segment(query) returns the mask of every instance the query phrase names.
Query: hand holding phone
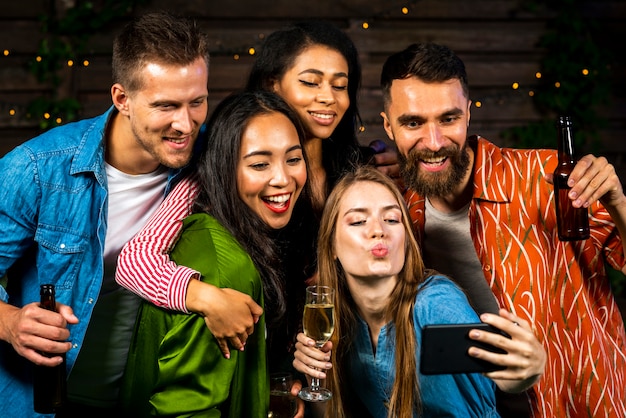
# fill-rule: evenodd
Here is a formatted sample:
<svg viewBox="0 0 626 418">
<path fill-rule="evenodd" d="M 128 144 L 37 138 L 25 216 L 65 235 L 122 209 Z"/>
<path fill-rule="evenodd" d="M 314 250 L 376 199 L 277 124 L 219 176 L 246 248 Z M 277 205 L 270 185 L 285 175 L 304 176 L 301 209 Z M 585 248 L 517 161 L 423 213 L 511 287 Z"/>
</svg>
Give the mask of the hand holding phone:
<svg viewBox="0 0 626 418">
<path fill-rule="evenodd" d="M 473 346 L 497 353 L 507 354 L 505 351 L 488 344 L 470 339 L 469 334 L 470 330 L 475 329 L 496 333 L 509 337 L 505 333 L 490 325 L 483 323 L 472 323 L 470 324 L 453 324 L 431 325 L 424 326 L 422 333 L 422 338 L 420 362 L 420 372 L 425 375 L 465 373 L 484 373 L 503 369 L 506 367 L 498 365 L 473 357 L 468 354 L 469 347 Z"/>
</svg>

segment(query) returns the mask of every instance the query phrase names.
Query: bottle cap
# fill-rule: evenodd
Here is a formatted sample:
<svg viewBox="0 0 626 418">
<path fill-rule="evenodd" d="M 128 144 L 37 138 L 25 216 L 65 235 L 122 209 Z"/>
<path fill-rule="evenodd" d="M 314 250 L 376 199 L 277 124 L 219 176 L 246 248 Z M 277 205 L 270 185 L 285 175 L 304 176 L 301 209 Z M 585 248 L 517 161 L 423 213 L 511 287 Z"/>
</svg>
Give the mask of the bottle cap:
<svg viewBox="0 0 626 418">
<path fill-rule="evenodd" d="M 566 115 L 562 115 L 558 117 L 558 124 L 561 125 L 571 126 L 572 125 L 572 121 L 570 116 Z"/>
<path fill-rule="evenodd" d="M 55 285 L 53 284 L 41 284 L 40 287 L 40 295 L 49 294 L 54 294 L 55 292 Z"/>
</svg>

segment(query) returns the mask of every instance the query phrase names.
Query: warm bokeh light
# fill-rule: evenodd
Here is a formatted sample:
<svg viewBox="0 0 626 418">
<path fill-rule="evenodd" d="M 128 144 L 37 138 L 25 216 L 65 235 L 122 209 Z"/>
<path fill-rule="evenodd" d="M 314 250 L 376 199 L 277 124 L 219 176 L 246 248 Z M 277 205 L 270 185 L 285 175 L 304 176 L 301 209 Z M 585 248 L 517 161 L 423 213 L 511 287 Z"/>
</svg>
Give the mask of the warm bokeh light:
<svg viewBox="0 0 626 418">
<path fill-rule="evenodd" d="M 409 9 L 407 7 L 403 7 L 402 10 L 401 10 L 404 15 L 407 15 L 409 13 Z"/>
<path fill-rule="evenodd" d="M 560 88 L 561 87 L 561 83 L 557 81 L 558 82 L 554 82 L 556 83 L 554 84 L 556 88 Z"/>
<path fill-rule="evenodd" d="M 533 97 L 535 93 L 534 94 L 534 90 L 533 92 L 532 90 L 528 92 L 528 95 L 531 97 Z"/>
<path fill-rule="evenodd" d="M 256 53 L 255 48 L 251 47 L 248 51 L 249 55 L 254 55 Z"/>
<path fill-rule="evenodd" d="M 36 59 L 37 62 L 41 62 L 42 61 L 42 57 L 41 56 L 37 56 Z"/>
<path fill-rule="evenodd" d="M 365 127 L 361 125 L 359 128 L 359 132 L 363 132 L 365 131 Z"/>
<path fill-rule="evenodd" d="M 74 65 L 74 61 L 72 60 L 68 60 L 67 62 L 67 66 L 70 67 L 72 67 Z"/>
<path fill-rule="evenodd" d="M 84 60 L 83 62 L 83 66 L 86 67 L 87 67 L 91 64 L 90 63 L 88 60 Z"/>
<path fill-rule="evenodd" d="M 62 122 L 62 120 L 59 116 L 58 119 L 57 117 L 55 121 L 57 124 L 61 124 Z"/>
<path fill-rule="evenodd" d="M 362 25 L 363 29 L 368 29 L 369 27 L 369 23 L 367 22 L 363 22 Z"/>
<path fill-rule="evenodd" d="M 3 54 L 4 56 L 8 56 L 10 54 L 9 50 L 4 49 L 6 50 L 3 51 Z"/>
<path fill-rule="evenodd" d="M 15 116 L 16 112 L 16 110 L 14 109 L 10 109 L 9 111 L 9 115 L 11 116 Z"/>
<path fill-rule="evenodd" d="M 516 90 L 519 89 L 519 83 L 515 82 L 512 84 L 512 88 Z"/>
<path fill-rule="evenodd" d="M 589 75 L 589 70 L 585 68 L 585 69 L 582 70 L 582 74 L 585 76 Z"/>
<path fill-rule="evenodd" d="M 234 54 L 233 58 L 234 60 L 238 60 L 240 59 L 240 55 L 238 54 Z"/>
<path fill-rule="evenodd" d="M 479 108 L 482 107 L 482 103 L 481 101 L 477 101 L 474 103 L 475 107 Z"/>
<path fill-rule="evenodd" d="M 536 72 L 535 75 L 536 78 L 539 79 L 543 76 L 542 75 L 541 72 Z"/>
<path fill-rule="evenodd" d="M 45 112 L 43 116 L 45 119 L 49 119 L 50 118 L 50 114 L 46 112 L 46 114 Z"/>
</svg>

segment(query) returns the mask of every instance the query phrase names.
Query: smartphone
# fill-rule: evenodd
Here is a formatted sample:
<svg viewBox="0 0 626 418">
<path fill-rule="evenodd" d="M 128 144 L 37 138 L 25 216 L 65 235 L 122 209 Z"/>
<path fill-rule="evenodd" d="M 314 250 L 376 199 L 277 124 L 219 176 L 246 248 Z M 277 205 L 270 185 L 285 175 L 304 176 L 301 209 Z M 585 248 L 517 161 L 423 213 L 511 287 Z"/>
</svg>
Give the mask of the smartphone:
<svg viewBox="0 0 626 418">
<path fill-rule="evenodd" d="M 468 354 L 468 350 L 472 345 L 495 353 L 506 354 L 503 350 L 488 344 L 470 339 L 469 334 L 470 330 L 475 329 L 496 333 L 509 337 L 507 334 L 488 324 L 482 323 L 472 323 L 468 324 L 457 324 L 425 325 L 422 331 L 422 338 L 420 364 L 420 372 L 425 375 L 467 373 L 484 373 L 504 369 L 505 367 L 472 357 Z"/>
</svg>

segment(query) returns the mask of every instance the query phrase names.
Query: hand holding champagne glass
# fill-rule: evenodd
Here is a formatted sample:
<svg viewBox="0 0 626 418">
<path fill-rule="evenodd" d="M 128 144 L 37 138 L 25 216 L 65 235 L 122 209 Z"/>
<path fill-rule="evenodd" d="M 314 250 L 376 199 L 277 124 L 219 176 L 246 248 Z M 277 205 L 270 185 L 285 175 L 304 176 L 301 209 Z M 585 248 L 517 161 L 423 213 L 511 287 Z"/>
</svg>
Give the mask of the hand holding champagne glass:
<svg viewBox="0 0 626 418">
<path fill-rule="evenodd" d="M 303 316 L 303 330 L 306 336 L 314 340 L 317 348 L 322 347 L 330 338 L 334 330 L 335 316 L 334 302 L 335 290 L 329 287 L 316 285 L 307 287 L 304 311 Z M 306 401 L 326 401 L 332 397 L 332 392 L 325 388 L 319 387 L 319 379 L 313 377 L 311 381 L 311 386 L 303 389 L 299 392 L 299 397 Z"/>
</svg>

